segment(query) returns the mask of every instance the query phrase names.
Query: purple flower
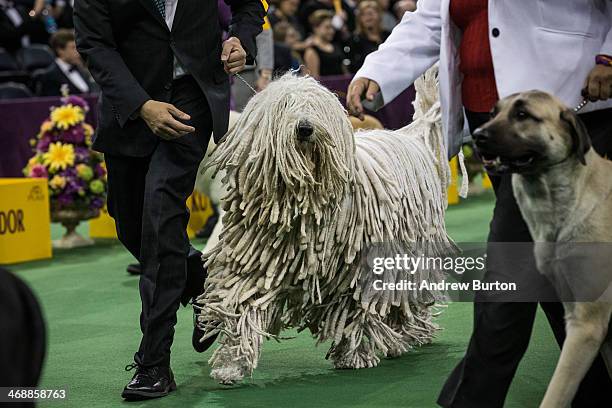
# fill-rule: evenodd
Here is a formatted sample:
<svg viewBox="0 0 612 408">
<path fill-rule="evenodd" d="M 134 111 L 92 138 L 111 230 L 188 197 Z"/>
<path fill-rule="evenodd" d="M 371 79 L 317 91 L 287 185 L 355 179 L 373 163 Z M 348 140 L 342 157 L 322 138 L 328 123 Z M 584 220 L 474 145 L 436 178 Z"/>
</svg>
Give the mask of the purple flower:
<svg viewBox="0 0 612 408">
<path fill-rule="evenodd" d="M 74 201 L 74 200 L 71 194 L 68 194 L 64 192 L 57 196 L 57 201 L 61 207 L 70 206 Z"/>
<path fill-rule="evenodd" d="M 97 197 L 95 197 L 91 199 L 90 204 L 90 208 L 95 209 L 99 209 L 103 207 L 105 202 L 105 200 L 101 198 Z"/>
<path fill-rule="evenodd" d="M 67 167 L 63 172 L 62 170 L 61 175 L 65 177 L 67 179 L 75 179 L 77 178 L 77 174 L 76 169 L 72 167 Z"/>
<path fill-rule="evenodd" d="M 89 160 L 90 156 L 90 151 L 88 148 L 84 147 L 77 146 L 74 150 L 75 150 L 76 161 L 79 162 L 86 162 Z"/>
<path fill-rule="evenodd" d="M 63 135 L 61 132 L 53 131 L 50 136 L 51 136 L 50 138 L 52 142 L 63 141 Z"/>
<path fill-rule="evenodd" d="M 46 167 L 40 164 L 36 164 L 31 168 L 30 172 L 29 177 L 34 178 L 46 178 L 48 177 L 48 173 Z"/>
<path fill-rule="evenodd" d="M 74 106 L 78 106 L 82 108 L 85 112 L 89 112 L 89 107 L 86 101 L 82 98 L 78 96 L 70 95 L 66 97 L 63 97 L 61 100 L 63 104 L 70 104 Z"/>
<path fill-rule="evenodd" d="M 98 163 L 95 168 L 95 172 L 98 178 L 103 178 L 106 174 L 107 173 L 105 167 L 100 163 Z"/>
<path fill-rule="evenodd" d="M 62 141 L 64 142 L 76 144 L 80 144 L 84 143 L 85 139 L 85 135 L 83 127 L 79 125 L 80 126 L 74 126 L 62 132 L 61 137 Z"/>
<path fill-rule="evenodd" d="M 63 191 L 67 194 L 75 195 L 79 195 L 79 192 L 83 190 L 84 189 L 84 185 L 81 180 L 76 178 L 77 177 L 66 177 L 67 179 L 66 185 Z"/>
<path fill-rule="evenodd" d="M 46 152 L 48 149 L 49 145 L 51 142 L 51 135 L 47 133 L 45 133 L 38 142 L 36 146 L 36 149 L 41 152 Z"/>
</svg>

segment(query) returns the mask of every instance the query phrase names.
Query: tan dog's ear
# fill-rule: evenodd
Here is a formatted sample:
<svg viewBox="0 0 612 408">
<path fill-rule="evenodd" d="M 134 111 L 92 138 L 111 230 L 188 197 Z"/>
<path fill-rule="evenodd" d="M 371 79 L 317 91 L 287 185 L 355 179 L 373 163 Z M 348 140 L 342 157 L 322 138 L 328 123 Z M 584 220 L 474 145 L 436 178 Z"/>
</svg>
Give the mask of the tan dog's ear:
<svg viewBox="0 0 612 408">
<path fill-rule="evenodd" d="M 576 113 L 568 109 L 564 109 L 560 115 L 560 119 L 569 125 L 570 133 L 572 140 L 572 150 L 576 155 L 579 161 L 584 165 L 586 165 L 585 155 L 591 146 L 591 142 L 586 127 L 583 122 Z"/>
</svg>

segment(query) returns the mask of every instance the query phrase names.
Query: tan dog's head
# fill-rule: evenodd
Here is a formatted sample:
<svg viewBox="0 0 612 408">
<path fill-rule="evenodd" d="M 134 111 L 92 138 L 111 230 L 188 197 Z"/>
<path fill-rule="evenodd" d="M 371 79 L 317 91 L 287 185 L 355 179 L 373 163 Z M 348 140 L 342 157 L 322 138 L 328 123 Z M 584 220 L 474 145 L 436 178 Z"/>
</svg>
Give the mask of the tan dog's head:
<svg viewBox="0 0 612 408">
<path fill-rule="evenodd" d="M 572 158 L 585 164 L 585 154 L 590 147 L 590 140 L 584 125 L 574 112 L 565 106 L 552 95 L 539 91 L 530 91 L 509 96 L 498 102 L 491 113 L 491 120 L 475 131 L 473 137 L 475 146 L 487 170 L 495 174 L 511 173 L 536 174 L 556 164 Z"/>
</svg>

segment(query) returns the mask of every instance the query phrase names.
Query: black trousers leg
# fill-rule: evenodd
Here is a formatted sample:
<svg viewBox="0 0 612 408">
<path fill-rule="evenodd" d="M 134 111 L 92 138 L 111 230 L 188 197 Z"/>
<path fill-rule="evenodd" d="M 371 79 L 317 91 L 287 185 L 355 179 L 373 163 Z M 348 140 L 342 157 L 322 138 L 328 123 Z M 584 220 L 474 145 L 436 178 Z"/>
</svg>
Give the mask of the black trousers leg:
<svg viewBox="0 0 612 408">
<path fill-rule="evenodd" d="M 503 406 L 506 395 L 519 363 L 527 348 L 531 335 L 537 303 L 482 302 L 477 293 L 474 309 L 474 328 L 466 354 L 447 380 L 437 402 L 444 407 L 494 408 Z M 510 176 L 492 177 L 496 195 L 496 202 L 488 242 L 528 242 L 532 240 L 513 195 Z M 505 280 L 524 281 L 531 285 L 537 283 L 538 287 L 549 290 L 545 298 L 554 297 L 553 288 L 538 272 L 531 252 L 519 259 L 501 251 L 492 251 L 488 255 L 486 280 Z M 582 383 L 573 403 L 574 407 L 612 406 L 611 384 L 602 359 L 598 357 Z M 542 305 L 557 340 L 561 344 L 565 336 L 562 304 L 556 302 L 546 302 Z M 609 112 L 582 115 L 594 139 L 605 134 L 610 125 Z M 487 120 L 487 114 L 469 114 L 470 126 L 473 130 Z M 612 131 L 605 142 L 597 141 L 594 145 L 612 146 Z"/>
<path fill-rule="evenodd" d="M 176 314 L 186 281 L 188 256 L 198 257 L 199 253 L 190 246 L 186 231 L 189 215 L 185 201 L 192 192 L 198 167 L 204 155 L 212 129 L 212 119 L 208 103 L 202 91 L 190 75 L 174 80 L 171 103 L 191 116 L 189 123 L 196 128 L 196 132 L 171 141 L 160 140 L 151 157 L 141 158 L 106 155 L 109 188 L 108 207 L 110 215 L 115 219 L 118 237 L 125 246 L 141 263 L 143 270 L 139 284 L 142 307 L 140 321 L 142 340 L 134 358 L 137 363 L 146 366 L 169 365 Z"/>
<path fill-rule="evenodd" d="M 191 249 L 186 231 L 189 215 L 185 202 L 193 190 L 198 167 L 205 153 L 212 130 L 212 119 L 209 107 L 205 97 L 193 78 L 189 76 L 174 81 L 172 103 L 177 107 L 191 116 L 191 124 L 196 128 L 196 132 L 171 141 L 161 140 L 152 156 L 145 182 L 144 202 L 142 224 L 141 262 L 143 269 L 139 284 L 142 304 L 141 323 L 142 338 L 139 349 L 135 356 L 135 361 L 144 366 L 168 365 L 176 320 L 176 313 L 185 286 L 187 271 L 187 258 Z"/>
<path fill-rule="evenodd" d="M 122 156 L 107 155 L 105 159 L 108 172 L 107 176 L 108 186 L 107 208 L 110 216 L 114 218 L 118 237 L 127 250 L 131 252 L 134 257 L 140 261 L 140 255 L 142 232 L 142 217 L 145 181 L 149 166 L 150 158 L 137 158 Z"/>
</svg>

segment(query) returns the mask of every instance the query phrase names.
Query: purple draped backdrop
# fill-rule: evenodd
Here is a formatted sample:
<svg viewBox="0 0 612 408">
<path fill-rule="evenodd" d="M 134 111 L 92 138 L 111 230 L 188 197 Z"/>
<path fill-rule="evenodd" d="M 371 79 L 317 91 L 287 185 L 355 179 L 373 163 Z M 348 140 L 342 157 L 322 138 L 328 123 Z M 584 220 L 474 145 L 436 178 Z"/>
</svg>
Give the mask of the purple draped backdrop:
<svg viewBox="0 0 612 408">
<path fill-rule="evenodd" d="M 29 142 L 37 134 L 41 124 L 48 116 L 50 107 L 60 105 L 59 97 L 45 97 L 16 100 L 0 101 L 0 177 L 21 177 L 23 168 L 33 154 Z M 411 87 L 380 111 L 372 114 L 380 120 L 386 128 L 395 129 L 405 126 L 411 121 L 413 113 L 412 102 L 414 98 L 414 91 Z M 328 77 L 321 78 L 321 82 L 339 96 L 343 104 L 350 77 Z M 90 111 L 86 121 L 92 125 L 96 126 L 96 115 L 97 97 L 94 95 L 84 96 L 90 106 Z"/>
</svg>

